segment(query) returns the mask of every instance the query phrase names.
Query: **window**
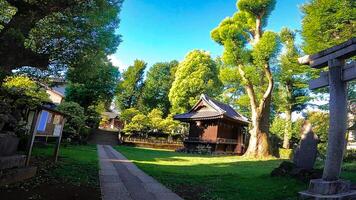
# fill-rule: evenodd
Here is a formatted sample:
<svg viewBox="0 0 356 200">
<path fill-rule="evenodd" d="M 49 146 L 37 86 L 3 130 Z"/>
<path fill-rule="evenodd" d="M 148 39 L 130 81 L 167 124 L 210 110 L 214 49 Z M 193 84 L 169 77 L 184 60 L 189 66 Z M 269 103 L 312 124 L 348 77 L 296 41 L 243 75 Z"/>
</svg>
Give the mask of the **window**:
<svg viewBox="0 0 356 200">
<path fill-rule="evenodd" d="M 49 112 L 45 111 L 41 111 L 40 119 L 37 129 L 37 131 L 42 132 L 44 132 L 46 128 L 47 123 L 49 114 Z"/>
</svg>

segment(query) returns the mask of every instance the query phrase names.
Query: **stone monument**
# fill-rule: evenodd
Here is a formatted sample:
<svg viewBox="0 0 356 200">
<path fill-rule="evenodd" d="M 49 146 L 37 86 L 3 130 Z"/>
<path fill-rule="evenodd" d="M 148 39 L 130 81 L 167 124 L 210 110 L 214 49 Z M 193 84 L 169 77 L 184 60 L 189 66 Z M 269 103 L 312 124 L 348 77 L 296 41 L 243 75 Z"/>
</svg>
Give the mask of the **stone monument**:
<svg viewBox="0 0 356 200">
<path fill-rule="evenodd" d="M 317 146 L 319 139 L 318 141 L 318 136 L 314 133 L 312 129 L 312 125 L 307 121 L 305 121 L 302 128 L 302 133 L 300 143 L 298 147 L 296 148 L 295 153 L 293 158 L 293 162 L 296 166 L 298 168 L 308 170 L 312 170 L 314 166 L 317 154 Z"/>
<path fill-rule="evenodd" d="M 337 200 L 349 200 L 356 199 L 356 191 L 350 189 L 350 181 L 347 181 L 339 179 L 341 170 L 341 166 L 346 142 L 345 138 L 347 126 L 347 82 L 356 79 L 356 61 L 347 62 L 347 59 L 356 55 L 356 38 L 353 38 L 339 45 L 330 48 L 310 56 L 306 56 L 299 59 L 299 62 L 303 64 L 309 64 L 311 67 L 319 69 L 328 66 L 329 71 L 320 73 L 320 78 L 310 81 L 309 85 L 310 89 L 315 89 L 329 86 L 330 97 L 329 101 L 330 119 L 329 123 L 330 125 L 328 136 L 327 154 L 322 179 L 315 179 L 311 180 L 307 191 L 299 192 L 301 199 L 309 199 L 326 200 L 330 199 Z"/>
</svg>

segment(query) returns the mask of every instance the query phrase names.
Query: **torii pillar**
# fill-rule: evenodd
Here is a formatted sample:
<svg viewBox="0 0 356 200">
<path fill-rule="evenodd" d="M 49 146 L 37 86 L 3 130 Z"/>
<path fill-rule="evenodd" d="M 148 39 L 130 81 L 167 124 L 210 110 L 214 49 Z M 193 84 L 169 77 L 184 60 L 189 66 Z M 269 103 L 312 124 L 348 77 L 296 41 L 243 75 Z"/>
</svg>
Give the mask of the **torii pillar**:
<svg viewBox="0 0 356 200">
<path fill-rule="evenodd" d="M 340 175 L 343 156 L 346 143 L 347 117 L 347 82 L 356 79 L 356 62 L 352 61 L 346 64 L 345 60 L 356 55 L 356 38 L 353 38 L 341 44 L 322 51 L 313 55 L 304 57 L 299 59 L 299 62 L 303 64 L 308 64 L 313 68 L 317 68 L 319 69 L 328 66 L 329 71 L 321 73 L 319 78 L 309 82 L 309 89 L 315 89 L 329 86 L 330 97 L 329 104 L 330 115 L 327 152 L 322 179 L 315 179 L 311 180 L 307 191 L 299 192 L 301 199 L 326 200 L 330 199 L 337 200 L 347 200 L 356 199 L 356 191 L 350 190 L 350 181 L 343 180 L 339 179 Z"/>
</svg>

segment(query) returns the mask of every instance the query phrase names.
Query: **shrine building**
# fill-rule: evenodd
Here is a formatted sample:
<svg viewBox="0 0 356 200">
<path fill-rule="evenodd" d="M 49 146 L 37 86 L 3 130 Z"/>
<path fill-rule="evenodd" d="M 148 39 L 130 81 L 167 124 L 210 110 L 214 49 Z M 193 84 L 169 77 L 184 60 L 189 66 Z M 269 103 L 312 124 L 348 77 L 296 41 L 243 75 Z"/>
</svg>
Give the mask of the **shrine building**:
<svg viewBox="0 0 356 200">
<path fill-rule="evenodd" d="M 194 151 L 203 146 L 206 146 L 210 148 L 212 153 L 229 153 L 242 155 L 247 148 L 245 144 L 248 125 L 249 123 L 248 119 L 237 112 L 230 106 L 213 99 L 202 93 L 200 100 L 195 104 L 191 110 L 186 113 L 175 115 L 174 119 L 182 122 L 189 123 L 189 135 L 184 141 L 184 145 L 187 151 Z"/>
</svg>

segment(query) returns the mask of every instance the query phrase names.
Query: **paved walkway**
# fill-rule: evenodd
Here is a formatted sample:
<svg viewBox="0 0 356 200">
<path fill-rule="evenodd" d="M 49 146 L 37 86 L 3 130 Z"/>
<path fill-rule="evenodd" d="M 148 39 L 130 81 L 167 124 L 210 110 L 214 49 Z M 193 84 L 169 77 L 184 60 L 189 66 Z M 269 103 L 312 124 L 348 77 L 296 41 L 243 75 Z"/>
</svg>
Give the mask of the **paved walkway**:
<svg viewBox="0 0 356 200">
<path fill-rule="evenodd" d="M 98 149 L 100 169 L 99 175 L 100 177 L 100 184 L 102 196 L 102 200 L 183 200 L 180 197 L 148 175 L 136 167 L 132 162 L 128 160 L 121 154 L 108 145 L 98 145 Z"/>
</svg>

